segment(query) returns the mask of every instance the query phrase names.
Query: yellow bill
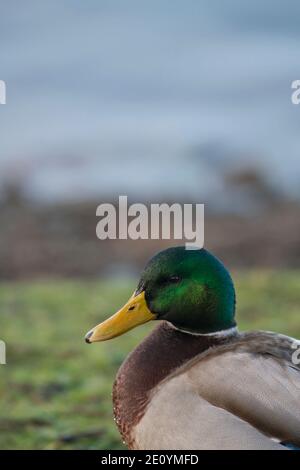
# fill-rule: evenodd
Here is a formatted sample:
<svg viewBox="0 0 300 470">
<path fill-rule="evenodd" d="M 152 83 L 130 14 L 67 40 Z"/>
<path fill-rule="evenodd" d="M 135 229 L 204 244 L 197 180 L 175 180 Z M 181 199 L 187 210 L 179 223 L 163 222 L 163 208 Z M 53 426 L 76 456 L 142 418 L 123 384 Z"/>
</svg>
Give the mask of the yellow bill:
<svg viewBox="0 0 300 470">
<path fill-rule="evenodd" d="M 89 331 L 85 337 L 86 342 L 90 343 L 100 341 L 105 341 L 118 336 L 134 328 L 151 320 L 155 320 L 156 316 L 148 309 L 145 298 L 145 293 L 144 291 L 135 296 L 134 294 L 124 306 L 116 313 L 112 316 Z"/>
</svg>

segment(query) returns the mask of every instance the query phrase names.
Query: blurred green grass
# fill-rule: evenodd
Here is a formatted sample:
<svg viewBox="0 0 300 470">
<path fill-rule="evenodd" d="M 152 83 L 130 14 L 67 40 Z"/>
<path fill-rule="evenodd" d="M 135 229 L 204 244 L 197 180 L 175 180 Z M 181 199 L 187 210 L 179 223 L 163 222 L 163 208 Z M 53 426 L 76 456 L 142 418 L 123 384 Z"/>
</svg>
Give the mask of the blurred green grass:
<svg viewBox="0 0 300 470">
<path fill-rule="evenodd" d="M 112 417 L 111 387 L 118 368 L 125 357 L 154 325 L 146 325 L 111 341 L 87 346 L 82 338 L 89 329 L 112 313 L 124 303 L 132 292 L 134 285 L 129 283 L 94 281 L 72 281 L 59 280 L 22 283 L 0 283 L 0 338 L 7 343 L 7 366 L 0 366 L 0 449 L 124 449 Z M 300 272 L 245 271 L 234 273 L 237 293 L 237 317 L 240 329 L 266 329 L 300 337 Z"/>
</svg>

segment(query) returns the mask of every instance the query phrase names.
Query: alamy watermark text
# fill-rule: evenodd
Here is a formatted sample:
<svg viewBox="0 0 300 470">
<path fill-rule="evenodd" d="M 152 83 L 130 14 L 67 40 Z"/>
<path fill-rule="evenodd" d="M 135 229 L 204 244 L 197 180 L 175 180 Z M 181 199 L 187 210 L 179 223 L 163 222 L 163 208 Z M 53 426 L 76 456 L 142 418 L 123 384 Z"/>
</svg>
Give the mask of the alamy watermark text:
<svg viewBox="0 0 300 470">
<path fill-rule="evenodd" d="M 300 80 L 294 80 L 291 85 L 291 88 L 295 91 L 293 91 L 291 96 L 291 100 L 293 104 L 298 105 L 300 104 Z"/>
<path fill-rule="evenodd" d="M 6 345 L 4 341 L 0 340 L 0 365 L 5 365 L 6 363 Z"/>
<path fill-rule="evenodd" d="M 299 365 L 300 363 L 300 342 L 296 340 L 295 340 L 292 345 L 292 349 L 295 351 L 292 354 L 292 363 L 295 365 Z"/>
<path fill-rule="evenodd" d="M 4 105 L 5 103 L 6 105 L 6 83 L 2 80 L 0 80 L 0 104 Z"/>
<path fill-rule="evenodd" d="M 111 239 L 132 239 L 130 240 L 147 239 L 157 240 L 159 239 L 168 240 L 172 238 L 175 240 L 184 240 L 186 249 L 195 249 L 202 248 L 204 244 L 204 204 L 182 204 L 176 203 L 169 205 L 167 203 L 146 205 L 141 203 L 137 203 L 128 205 L 127 196 L 119 196 L 119 204 L 117 208 L 112 204 L 108 203 L 100 204 L 97 208 L 96 215 L 101 218 L 97 224 L 96 231 L 97 236 L 100 240 Z"/>
</svg>

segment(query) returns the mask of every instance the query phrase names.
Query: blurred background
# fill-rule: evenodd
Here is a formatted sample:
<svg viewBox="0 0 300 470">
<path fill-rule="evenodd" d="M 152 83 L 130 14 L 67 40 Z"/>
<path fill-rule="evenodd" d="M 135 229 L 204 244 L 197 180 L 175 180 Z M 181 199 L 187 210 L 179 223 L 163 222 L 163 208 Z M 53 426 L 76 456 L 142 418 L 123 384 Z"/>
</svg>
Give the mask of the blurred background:
<svg viewBox="0 0 300 470">
<path fill-rule="evenodd" d="M 85 332 L 124 303 L 137 281 L 143 265 L 155 252 L 175 243 L 171 241 L 101 241 L 96 238 L 96 207 L 103 202 L 117 202 L 119 195 L 127 194 L 130 202 L 205 203 L 205 245 L 223 260 L 233 273 L 237 288 L 239 322 L 242 328 L 264 328 L 300 336 L 299 312 L 300 298 L 300 157 L 300 108 L 291 103 L 291 82 L 299 78 L 300 31 L 299 26 L 300 5 L 298 0 L 257 2 L 176 0 L 163 2 L 88 0 L 84 2 L 51 0 L 19 2 L 12 0 L 1 4 L 0 29 L 0 77 L 7 85 L 7 104 L 0 107 L 0 336 L 7 344 L 7 366 L 0 366 L 0 448 L 118 448 L 122 446 L 111 416 L 110 392 L 114 374 L 125 356 L 148 331 L 146 327 L 106 344 L 88 348 L 82 341 Z"/>
</svg>

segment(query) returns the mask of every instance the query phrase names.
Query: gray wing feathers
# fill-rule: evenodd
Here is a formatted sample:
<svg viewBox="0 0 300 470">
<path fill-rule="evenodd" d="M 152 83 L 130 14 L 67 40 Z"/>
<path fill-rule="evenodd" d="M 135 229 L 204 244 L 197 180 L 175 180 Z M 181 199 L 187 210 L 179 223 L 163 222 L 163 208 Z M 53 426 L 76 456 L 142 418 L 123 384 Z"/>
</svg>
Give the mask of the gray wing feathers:
<svg viewBox="0 0 300 470">
<path fill-rule="evenodd" d="M 244 420 L 268 436 L 284 441 L 288 441 L 300 445 L 300 368 L 292 362 L 293 349 L 289 338 L 265 333 L 243 335 L 239 342 L 230 349 L 209 354 L 185 372 L 186 377 L 193 384 L 199 395 L 213 405 L 226 410 Z"/>
<path fill-rule="evenodd" d="M 141 449 L 164 450 L 168 449 L 185 450 L 221 450 L 256 449 L 275 450 L 284 448 L 270 439 L 246 422 L 224 409 L 212 405 L 199 395 L 181 374 L 180 375 L 163 384 L 152 399 L 147 411 L 135 429 L 136 448 Z"/>
</svg>

